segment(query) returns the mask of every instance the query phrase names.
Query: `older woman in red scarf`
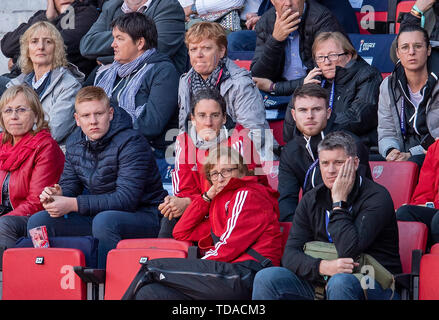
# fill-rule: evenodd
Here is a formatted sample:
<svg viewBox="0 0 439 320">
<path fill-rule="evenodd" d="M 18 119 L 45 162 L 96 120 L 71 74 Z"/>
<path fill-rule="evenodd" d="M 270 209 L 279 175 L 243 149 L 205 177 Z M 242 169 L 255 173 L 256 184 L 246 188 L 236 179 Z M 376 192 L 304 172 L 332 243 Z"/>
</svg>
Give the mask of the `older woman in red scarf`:
<svg viewBox="0 0 439 320">
<path fill-rule="evenodd" d="M 0 180 L 1 186 L 0 209 L 0 246 L 13 247 L 18 238 L 26 235 L 27 220 L 33 214 L 43 209 L 39 199 L 40 194 L 44 187 L 57 183 L 63 170 L 65 157 L 55 140 L 51 136 L 47 122 L 44 118 L 44 113 L 38 97 L 32 88 L 25 85 L 11 86 L 5 91 L 0 100 L 0 125 L 3 131 L 0 135 Z"/>
</svg>

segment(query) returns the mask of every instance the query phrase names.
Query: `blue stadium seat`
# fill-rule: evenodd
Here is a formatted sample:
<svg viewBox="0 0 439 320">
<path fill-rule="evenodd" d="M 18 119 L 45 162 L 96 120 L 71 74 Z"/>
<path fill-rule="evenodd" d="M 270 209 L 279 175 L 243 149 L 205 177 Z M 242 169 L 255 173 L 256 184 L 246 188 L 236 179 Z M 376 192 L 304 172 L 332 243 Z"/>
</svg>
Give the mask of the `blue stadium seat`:
<svg viewBox="0 0 439 320">
<path fill-rule="evenodd" d="M 395 34 L 376 34 L 372 35 L 360 34 L 348 34 L 349 37 L 354 47 L 357 51 L 360 56 L 364 58 L 367 62 L 378 69 L 382 73 L 388 73 L 392 72 L 394 68 L 394 64 L 390 58 L 390 54 L 389 54 L 392 43 L 396 36 Z"/>
</svg>

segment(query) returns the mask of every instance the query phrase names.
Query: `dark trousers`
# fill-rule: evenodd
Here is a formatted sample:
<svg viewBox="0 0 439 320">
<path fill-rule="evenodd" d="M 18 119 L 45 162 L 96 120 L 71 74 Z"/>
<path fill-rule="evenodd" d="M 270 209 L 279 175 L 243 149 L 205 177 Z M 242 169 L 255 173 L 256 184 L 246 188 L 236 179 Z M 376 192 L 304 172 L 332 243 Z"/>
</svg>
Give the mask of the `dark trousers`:
<svg viewBox="0 0 439 320">
<path fill-rule="evenodd" d="M 109 251 L 115 248 L 118 242 L 123 239 L 136 238 L 156 238 L 159 230 L 159 218 L 158 209 L 155 207 L 142 208 L 135 212 L 129 212 L 109 210 L 101 212 L 94 217 L 81 215 L 76 212 L 71 212 L 66 216 L 58 218 L 52 218 L 46 211 L 42 211 L 35 214 L 29 219 L 27 226 L 27 230 L 44 224 L 47 228 L 49 240 L 51 236 L 82 236 L 91 235 L 99 240 L 98 251 L 98 268 L 106 269 L 106 258 Z"/>
<path fill-rule="evenodd" d="M 432 245 L 439 242 L 439 214 L 437 209 L 413 205 L 404 205 L 398 209 L 396 213 L 397 217 L 397 220 L 404 221 L 415 221 L 425 223 L 429 231 L 428 242 L 428 246 Z"/>
</svg>

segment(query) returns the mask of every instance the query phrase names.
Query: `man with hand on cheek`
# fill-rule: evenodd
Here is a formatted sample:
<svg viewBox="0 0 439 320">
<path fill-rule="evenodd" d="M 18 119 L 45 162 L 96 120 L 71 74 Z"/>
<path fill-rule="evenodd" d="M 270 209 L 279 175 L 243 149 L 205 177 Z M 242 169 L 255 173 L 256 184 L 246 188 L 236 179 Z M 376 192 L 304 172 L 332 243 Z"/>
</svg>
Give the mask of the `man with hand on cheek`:
<svg viewBox="0 0 439 320">
<path fill-rule="evenodd" d="M 314 299 L 316 287 L 326 281 L 326 299 L 331 300 L 362 300 L 366 298 L 362 285 L 356 276 L 352 275 L 357 264 L 356 259 L 363 253 L 368 253 L 393 275 L 402 272 L 399 254 L 398 229 L 392 200 L 387 190 L 373 181 L 358 175 L 357 170 L 359 163 L 356 153 L 355 142 L 351 136 L 343 132 L 332 132 L 326 136 L 318 146 L 319 161 L 323 183 L 305 194 L 297 207 L 289 236 L 282 259 L 283 268 L 269 268 L 259 271 L 255 278 L 253 292 L 253 299 Z M 334 243 L 338 255 L 338 259 L 328 260 L 313 257 L 304 253 L 304 245 L 311 241 Z M 373 285 L 367 288 L 367 299 L 372 300 L 390 299 L 393 292 L 389 289 L 384 290 L 376 280 Z"/>
</svg>

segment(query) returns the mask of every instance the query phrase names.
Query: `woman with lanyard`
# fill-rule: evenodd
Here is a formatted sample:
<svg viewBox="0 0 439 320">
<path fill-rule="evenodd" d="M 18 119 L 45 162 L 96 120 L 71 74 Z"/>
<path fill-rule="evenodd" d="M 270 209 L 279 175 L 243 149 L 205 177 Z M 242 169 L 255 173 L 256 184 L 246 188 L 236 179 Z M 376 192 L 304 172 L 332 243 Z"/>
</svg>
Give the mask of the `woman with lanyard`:
<svg viewBox="0 0 439 320">
<path fill-rule="evenodd" d="M 118 106 L 125 110 L 132 118 L 134 128 L 139 130 L 148 140 L 152 149 L 163 180 L 165 176 L 169 165 L 165 157 L 166 149 L 174 141 L 165 137 L 168 130 L 177 129 L 177 120 L 178 104 L 177 98 L 178 74 L 169 57 L 157 51 L 158 37 L 156 26 L 153 20 L 141 13 L 134 12 L 119 16 L 112 23 L 114 57 L 115 61 L 111 64 L 109 68 L 99 74 L 95 81 L 95 85 L 104 89 L 113 107 Z"/>
<path fill-rule="evenodd" d="M 21 53 L 18 61 L 21 68 L 22 74 L 8 83 L 7 87 L 22 84 L 27 84 L 35 90 L 39 97 L 44 110 L 48 117 L 49 125 L 52 136 L 59 144 L 64 145 L 66 139 L 75 127 L 75 123 L 73 115 L 74 111 L 74 103 L 75 97 L 81 86 L 84 76 L 76 66 L 67 62 L 65 48 L 63 39 L 59 31 L 50 22 L 42 21 L 34 24 L 24 33 L 20 40 L 20 49 Z"/>
<path fill-rule="evenodd" d="M 360 137 L 365 145 L 370 148 L 377 145 L 377 136 L 376 132 L 377 122 L 377 110 L 379 91 L 379 86 L 382 80 L 380 72 L 375 68 L 371 66 L 360 57 L 347 38 L 341 32 L 322 32 L 315 38 L 312 49 L 313 58 L 317 66 L 310 71 L 304 80 L 304 84 L 309 83 L 316 83 L 327 89 L 330 96 L 329 101 L 330 108 L 335 116 L 334 125 L 336 129 L 349 131 Z M 290 140 L 294 133 L 294 121 L 287 111 L 283 133 L 285 142 Z"/>
<path fill-rule="evenodd" d="M 266 138 L 270 131 L 265 116 L 265 109 L 262 96 L 252 80 L 250 72 L 237 66 L 234 62 L 227 57 L 227 38 L 225 30 L 218 23 L 210 22 L 200 22 L 193 25 L 186 34 L 185 40 L 189 55 L 192 68 L 180 78 L 179 91 L 179 128 L 183 131 L 189 119 L 191 96 L 201 89 L 206 88 L 217 89 L 225 99 L 228 118 L 235 123 L 239 123 L 250 131 L 254 142 L 260 151 L 272 150 L 270 141 L 274 140 L 273 136 Z M 262 151 L 260 155 L 269 160 L 270 154 L 266 155 Z M 263 149 L 266 141 L 268 145 Z"/>
<path fill-rule="evenodd" d="M 384 80 L 381 86 L 378 111 L 378 133 L 380 154 L 388 161 L 412 161 L 421 166 L 429 145 L 439 136 L 439 106 L 438 97 L 439 88 L 436 74 L 431 72 L 429 60 L 431 49 L 427 32 L 418 26 L 410 25 L 401 29 L 396 39 L 397 43 L 396 53 L 399 60 L 392 74 Z"/>
</svg>

